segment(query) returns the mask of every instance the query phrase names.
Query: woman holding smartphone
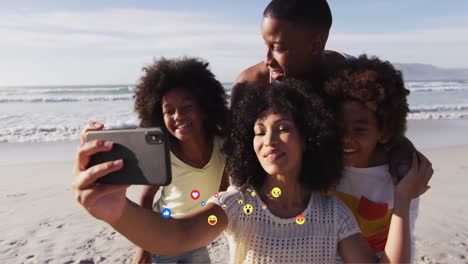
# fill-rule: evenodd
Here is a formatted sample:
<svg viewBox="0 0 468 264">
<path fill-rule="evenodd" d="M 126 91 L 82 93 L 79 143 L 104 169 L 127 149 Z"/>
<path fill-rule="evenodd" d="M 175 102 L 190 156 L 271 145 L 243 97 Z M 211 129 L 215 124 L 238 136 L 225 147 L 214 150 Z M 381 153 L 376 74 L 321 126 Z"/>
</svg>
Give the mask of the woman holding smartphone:
<svg viewBox="0 0 468 264">
<path fill-rule="evenodd" d="M 140 127 L 161 127 L 168 132 L 169 137 L 172 183 L 166 186 L 144 186 L 137 202 L 144 208 L 161 213 L 164 212 L 174 218 L 180 218 L 203 209 L 203 205 L 214 194 L 227 188 L 228 184 L 227 176 L 223 176 L 225 161 L 225 155 L 221 152 L 227 115 L 227 104 L 226 95 L 223 87 L 208 68 L 208 63 L 196 58 L 167 59 L 163 58 L 144 68 L 145 72 L 135 90 L 135 110 L 140 120 Z M 195 263 L 211 262 L 205 245 L 189 250 L 176 255 L 154 254 L 139 247 L 136 248 L 134 263 L 172 263 L 176 262 Z M 95 141 L 88 145 L 99 144 L 98 150 L 109 151 L 112 147 L 110 142 Z M 102 129 L 104 124 L 94 123 L 85 128 L 84 132 Z M 155 194 L 161 189 L 161 197 L 154 203 Z M 117 160 L 116 165 L 121 164 Z"/>
<path fill-rule="evenodd" d="M 234 185 L 216 198 L 212 198 L 202 210 L 178 219 L 165 219 L 159 214 L 145 209 L 126 199 L 124 190 L 129 186 L 116 186 L 96 187 L 92 182 L 108 173 L 122 168 L 122 162 L 97 165 L 85 171 L 76 169 L 74 189 L 78 200 L 88 212 L 96 218 L 105 221 L 132 242 L 150 251 L 168 255 L 174 255 L 206 245 L 225 232 L 229 242 L 231 263 L 253 262 L 294 263 L 334 263 L 338 252 L 346 263 L 378 262 L 369 246 L 360 233 L 358 226 L 351 212 L 336 198 L 321 194 L 341 178 L 342 165 L 341 148 L 332 117 L 319 97 L 310 93 L 305 84 L 293 80 L 255 88 L 233 109 L 232 128 L 225 146 L 228 153 L 227 167 Z M 408 218 L 410 201 L 426 191 L 426 185 L 431 175 L 427 160 L 423 159 L 419 163 L 415 157 L 411 170 L 397 186 L 395 207 L 384 257 L 379 261 L 397 263 L 410 261 L 406 250 L 409 244 Z M 77 160 L 77 165 L 86 163 L 86 157 L 100 149 L 85 145 L 78 151 L 83 159 Z"/>
</svg>

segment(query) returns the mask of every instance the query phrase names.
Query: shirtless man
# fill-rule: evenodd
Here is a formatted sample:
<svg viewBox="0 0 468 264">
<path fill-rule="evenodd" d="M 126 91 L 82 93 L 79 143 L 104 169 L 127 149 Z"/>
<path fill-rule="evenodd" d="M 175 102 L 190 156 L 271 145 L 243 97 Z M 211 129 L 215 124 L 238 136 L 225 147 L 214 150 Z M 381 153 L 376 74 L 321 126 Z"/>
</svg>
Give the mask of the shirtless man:
<svg viewBox="0 0 468 264">
<path fill-rule="evenodd" d="M 260 84 L 264 84 L 274 81 L 279 81 L 284 78 L 291 77 L 298 79 L 312 81 L 320 81 L 325 73 L 337 64 L 346 60 L 346 55 L 333 51 L 324 51 L 332 23 L 332 17 L 330 9 L 325 0 L 273 0 L 265 9 L 261 23 L 261 32 L 266 45 L 266 53 L 265 60 L 243 71 L 235 80 L 235 84 L 244 82 Z M 245 93 L 243 86 L 235 86 L 232 92 L 231 105 L 235 104 Z"/>
<path fill-rule="evenodd" d="M 326 0 L 272 0 L 264 11 L 261 23 L 261 31 L 266 47 L 266 53 L 264 61 L 258 63 L 246 69 L 236 78 L 231 95 L 231 108 L 248 92 L 249 86 L 241 83 L 252 83 L 260 85 L 275 81 L 280 81 L 285 78 L 289 77 L 310 82 L 319 88 L 329 72 L 336 68 L 340 63 L 344 63 L 349 56 L 335 51 L 326 51 L 325 47 L 332 23 L 332 16 L 330 8 Z M 412 153 L 416 150 L 411 142 L 406 138 L 389 149 L 390 172 L 396 182 L 405 173 L 411 163 Z"/>
</svg>

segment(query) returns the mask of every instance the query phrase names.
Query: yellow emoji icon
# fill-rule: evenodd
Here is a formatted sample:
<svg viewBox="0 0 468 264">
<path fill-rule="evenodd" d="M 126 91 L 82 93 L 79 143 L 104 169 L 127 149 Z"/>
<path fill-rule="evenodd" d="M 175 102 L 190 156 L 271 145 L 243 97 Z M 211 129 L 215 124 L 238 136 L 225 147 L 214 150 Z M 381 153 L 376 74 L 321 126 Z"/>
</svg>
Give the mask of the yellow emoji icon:
<svg viewBox="0 0 468 264">
<path fill-rule="evenodd" d="M 216 225 L 217 221 L 217 217 L 214 215 L 210 215 L 208 218 L 208 223 L 213 226 L 214 225 Z"/>
<path fill-rule="evenodd" d="M 266 209 L 267 208 L 266 204 L 262 204 L 262 209 Z"/>
<path fill-rule="evenodd" d="M 226 209 L 227 206 L 224 204 L 222 205 L 222 209 Z"/>
<path fill-rule="evenodd" d="M 254 191 L 252 191 L 251 194 L 252 197 L 255 197 L 256 196 L 256 192 Z"/>
<path fill-rule="evenodd" d="M 241 199 L 239 199 L 238 202 L 239 205 L 242 205 L 243 204 L 243 200 Z"/>
<path fill-rule="evenodd" d="M 253 206 L 250 204 L 246 204 L 243 208 L 244 213 L 248 215 L 252 213 L 253 211 Z"/>
<path fill-rule="evenodd" d="M 296 223 L 299 225 L 300 225 L 304 224 L 305 220 L 304 216 L 302 214 L 298 214 L 300 215 L 297 215 L 296 219 Z"/>
<path fill-rule="evenodd" d="M 281 196 L 281 189 L 277 187 L 274 187 L 271 192 L 272 196 L 276 198 L 277 198 Z"/>
</svg>

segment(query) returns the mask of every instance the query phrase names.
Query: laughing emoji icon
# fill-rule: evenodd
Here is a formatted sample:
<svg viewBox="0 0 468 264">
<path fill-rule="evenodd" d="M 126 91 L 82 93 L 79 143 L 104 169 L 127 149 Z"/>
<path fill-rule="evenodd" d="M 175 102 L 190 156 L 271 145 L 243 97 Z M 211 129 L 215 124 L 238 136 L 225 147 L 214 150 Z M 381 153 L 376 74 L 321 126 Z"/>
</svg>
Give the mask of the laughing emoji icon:
<svg viewBox="0 0 468 264">
<path fill-rule="evenodd" d="M 208 223 L 213 226 L 216 225 L 217 221 L 217 217 L 214 215 L 210 215 L 208 218 Z"/>
<path fill-rule="evenodd" d="M 303 215 L 301 214 L 300 214 L 296 216 L 296 224 L 301 225 L 303 225 L 305 221 L 305 219 Z"/>
</svg>

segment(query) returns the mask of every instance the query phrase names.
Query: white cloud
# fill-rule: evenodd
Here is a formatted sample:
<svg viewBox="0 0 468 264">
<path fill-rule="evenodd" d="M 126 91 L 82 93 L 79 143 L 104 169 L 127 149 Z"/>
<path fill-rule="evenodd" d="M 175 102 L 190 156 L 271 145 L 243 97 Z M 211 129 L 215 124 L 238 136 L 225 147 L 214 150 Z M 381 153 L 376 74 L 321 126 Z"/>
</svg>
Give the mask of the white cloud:
<svg viewBox="0 0 468 264">
<path fill-rule="evenodd" d="M 19 84 L 113 83 L 118 82 L 133 82 L 137 80 L 142 66 L 151 62 L 153 57 L 164 56 L 168 57 L 185 55 L 202 57 L 211 62 L 212 69 L 222 81 L 232 81 L 241 70 L 263 59 L 264 49 L 258 24 L 227 24 L 222 17 L 201 13 L 130 9 L 109 9 L 100 11 L 78 12 L 55 12 L 14 14 L 0 13 L 0 59 L 0 85 Z M 422 62 L 448 67 L 460 67 L 467 66 L 468 26 L 462 23 L 448 23 L 440 23 L 430 28 L 396 33 L 377 34 L 363 33 L 344 34 L 332 31 L 327 47 L 356 55 L 365 52 L 396 62 Z M 465 18 L 456 17 L 443 20 L 448 21 L 454 20 L 459 21 Z"/>
<path fill-rule="evenodd" d="M 37 14 L 12 14 L 2 15 L 0 22 L 1 27 L 2 26 L 36 28 L 43 28 L 59 30 L 76 31 L 82 31 L 106 33 L 121 33 L 149 35 L 171 33 L 175 31 L 180 32 L 185 30 L 189 31 L 198 30 L 196 31 L 215 32 L 221 29 L 226 30 L 225 26 L 217 24 L 210 24 L 210 18 L 206 14 L 183 12 L 175 12 L 151 10 L 125 9 L 107 9 L 109 10 L 82 12 L 56 12 Z"/>
<path fill-rule="evenodd" d="M 0 35 L 5 37 L 0 44 L 0 56 L 4 59 L 0 64 L 0 71 L 9 74 L 0 78 L 0 85 L 28 82 L 28 84 L 62 82 L 64 78 L 56 78 L 58 72 L 62 76 L 70 76 L 64 71 L 81 68 L 82 78 L 71 82 L 115 82 L 113 76 L 127 76 L 128 82 L 133 82 L 139 74 L 139 69 L 153 57 L 164 56 L 168 57 L 185 55 L 202 57 L 212 62 L 216 60 L 235 62 L 235 66 L 218 64 L 213 69 L 224 81 L 232 81 L 243 68 L 256 62 L 263 51 L 258 25 L 235 25 L 223 23 L 222 18 L 200 13 L 178 12 L 166 12 L 151 10 L 117 9 L 88 12 L 58 12 L 35 14 L 0 14 Z M 42 72 L 34 78 L 20 79 L 15 73 L 29 68 Z M 243 58 L 248 65 L 239 64 L 239 60 L 232 60 L 228 57 Z M 107 73 L 96 73 L 96 65 L 101 66 Z M 129 77 L 127 65 L 135 66 Z M 20 71 L 13 68 L 22 65 Z M 86 67 L 86 64 L 93 64 L 93 67 Z M 112 65 L 106 62 L 112 60 Z"/>
<path fill-rule="evenodd" d="M 109 48 L 124 49 L 140 49 L 146 46 L 158 48 L 182 48 L 192 45 L 200 46 L 207 45 L 217 46 L 217 43 L 237 45 L 243 45 L 254 39 L 259 38 L 258 29 L 245 26 L 227 25 L 222 23 L 218 18 L 196 13 L 183 13 L 137 10 L 129 10 L 111 9 L 106 11 L 84 13 L 72 12 L 53 13 L 47 14 L 4 15 L 0 16 L 0 34 L 8 36 L 5 42 L 0 44 L 3 49 L 5 45 L 30 47 L 35 46 L 55 48 L 76 47 L 82 45 L 105 45 Z"/>
</svg>

